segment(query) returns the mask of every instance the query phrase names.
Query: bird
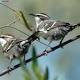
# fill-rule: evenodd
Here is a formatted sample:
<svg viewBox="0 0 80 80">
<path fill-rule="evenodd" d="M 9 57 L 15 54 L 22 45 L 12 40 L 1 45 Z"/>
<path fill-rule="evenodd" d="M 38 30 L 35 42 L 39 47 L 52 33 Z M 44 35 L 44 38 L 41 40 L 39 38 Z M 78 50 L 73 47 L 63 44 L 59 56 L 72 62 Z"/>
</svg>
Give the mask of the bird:
<svg viewBox="0 0 80 80">
<path fill-rule="evenodd" d="M 10 68 L 10 66 L 12 62 L 14 59 L 18 59 L 22 56 L 26 56 L 25 55 L 28 51 L 30 45 L 28 45 L 30 44 L 26 42 L 29 40 L 24 40 L 16 38 L 14 35 L 8 34 L 2 34 L 0 37 L 0 43 L 2 47 L 3 55 L 10 60 L 10 62 L 8 68 L 9 70 Z M 26 43 L 26 46 L 23 45 Z"/>
<path fill-rule="evenodd" d="M 49 45 L 52 41 L 56 41 L 60 40 L 60 43 L 61 47 L 63 46 L 61 45 L 63 40 L 64 40 L 64 38 L 67 34 L 78 26 L 80 26 L 80 23 L 76 24 L 74 24 L 74 25 L 67 22 L 62 21 L 58 20 L 54 20 L 50 18 L 47 14 L 43 13 L 33 14 L 35 13 L 30 13 L 29 15 L 33 16 L 35 19 L 36 26 L 35 31 L 39 31 L 40 32 L 40 36 L 49 41 Z"/>
</svg>

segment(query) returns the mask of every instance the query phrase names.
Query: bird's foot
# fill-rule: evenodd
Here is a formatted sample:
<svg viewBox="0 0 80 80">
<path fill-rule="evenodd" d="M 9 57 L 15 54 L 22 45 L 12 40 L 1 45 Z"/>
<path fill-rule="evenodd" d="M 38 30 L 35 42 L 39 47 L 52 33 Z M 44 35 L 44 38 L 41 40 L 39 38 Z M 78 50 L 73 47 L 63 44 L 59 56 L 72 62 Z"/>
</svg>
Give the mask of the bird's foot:
<svg viewBox="0 0 80 80">
<path fill-rule="evenodd" d="M 13 69 L 9 66 L 7 67 L 8 71 L 12 70 Z M 10 72 L 7 73 L 10 74 Z"/>
</svg>

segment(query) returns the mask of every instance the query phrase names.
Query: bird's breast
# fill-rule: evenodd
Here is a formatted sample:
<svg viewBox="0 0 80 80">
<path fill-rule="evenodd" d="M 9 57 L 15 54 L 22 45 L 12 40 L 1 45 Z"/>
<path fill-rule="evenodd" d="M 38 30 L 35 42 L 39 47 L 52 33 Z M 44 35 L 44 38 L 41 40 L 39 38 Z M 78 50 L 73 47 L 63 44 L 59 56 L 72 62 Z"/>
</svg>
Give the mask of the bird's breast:
<svg viewBox="0 0 80 80">
<path fill-rule="evenodd" d="M 0 38 L 0 43 L 3 48 L 4 46 L 4 45 L 8 42 L 4 39 Z"/>
</svg>

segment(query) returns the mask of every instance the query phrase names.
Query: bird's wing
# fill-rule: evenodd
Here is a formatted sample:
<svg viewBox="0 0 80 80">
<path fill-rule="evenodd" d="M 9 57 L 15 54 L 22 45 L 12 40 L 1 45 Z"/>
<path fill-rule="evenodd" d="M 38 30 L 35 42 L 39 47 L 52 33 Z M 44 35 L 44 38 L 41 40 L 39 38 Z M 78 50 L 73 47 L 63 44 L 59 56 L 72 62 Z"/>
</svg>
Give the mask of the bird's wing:
<svg viewBox="0 0 80 80">
<path fill-rule="evenodd" d="M 64 27 L 71 25 L 71 24 L 67 22 L 58 21 L 57 20 L 55 25 L 61 27 L 62 26 L 66 26 Z"/>
<path fill-rule="evenodd" d="M 7 52 L 16 45 L 16 41 L 18 40 L 14 39 L 10 41 L 5 44 L 4 49 L 3 47 L 4 52 Z"/>
<path fill-rule="evenodd" d="M 47 31 L 47 29 L 51 27 L 53 25 L 54 25 L 55 22 L 52 20 L 45 20 L 39 24 L 38 28 L 39 32 L 42 28 L 43 29 Z"/>
<path fill-rule="evenodd" d="M 71 25 L 70 23 L 58 21 L 50 21 L 48 25 L 49 27 L 50 28 L 47 28 L 48 31 L 55 28 L 60 27 L 67 27 Z M 49 25 L 50 25 L 51 26 L 49 26 Z"/>
</svg>

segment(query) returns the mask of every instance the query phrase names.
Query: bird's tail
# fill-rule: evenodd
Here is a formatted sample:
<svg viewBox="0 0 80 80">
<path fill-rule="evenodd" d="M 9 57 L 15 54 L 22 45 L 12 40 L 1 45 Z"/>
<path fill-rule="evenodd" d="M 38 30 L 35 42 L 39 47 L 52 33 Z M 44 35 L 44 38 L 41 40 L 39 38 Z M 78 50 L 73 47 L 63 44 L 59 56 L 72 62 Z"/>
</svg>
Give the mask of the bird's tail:
<svg viewBox="0 0 80 80">
<path fill-rule="evenodd" d="M 70 27 L 69 31 L 71 31 L 76 28 L 80 26 L 80 23 L 78 23 L 74 25 L 70 25 Z"/>
<path fill-rule="evenodd" d="M 78 23 L 73 26 L 75 27 L 80 26 L 80 23 Z"/>
</svg>

